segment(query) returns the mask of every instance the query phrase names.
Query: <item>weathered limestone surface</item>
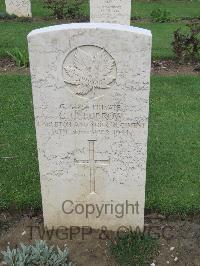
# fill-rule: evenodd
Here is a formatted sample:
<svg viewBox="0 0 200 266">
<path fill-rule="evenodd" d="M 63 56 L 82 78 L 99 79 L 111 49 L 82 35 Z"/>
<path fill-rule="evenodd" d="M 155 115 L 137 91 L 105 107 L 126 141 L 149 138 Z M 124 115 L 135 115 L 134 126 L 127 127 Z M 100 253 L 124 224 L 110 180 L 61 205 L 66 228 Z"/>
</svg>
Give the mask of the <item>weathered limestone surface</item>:
<svg viewBox="0 0 200 266">
<path fill-rule="evenodd" d="M 131 0 L 90 0 L 90 21 L 96 23 L 115 23 L 119 24 L 130 25 L 131 7 Z"/>
<path fill-rule="evenodd" d="M 31 1 L 29 0 L 5 0 L 6 8 L 6 12 L 11 15 L 13 15 L 13 14 L 19 17 L 32 17 L 31 8 Z"/>
<path fill-rule="evenodd" d="M 128 26 L 107 24 L 75 24 L 55 26 L 32 31 L 28 36 L 34 105 L 35 120 L 43 203 L 44 221 L 47 226 L 90 226 L 94 228 L 99 228 L 104 225 L 110 229 L 117 230 L 120 225 L 144 228 L 144 210 L 147 148 L 151 51 L 151 31 Z M 94 204 L 95 209 L 93 214 L 86 215 L 86 207 L 93 213 L 93 207 L 86 204 Z M 120 204 L 124 204 L 124 215 L 120 215 L 122 208 Z M 97 206 L 102 209 L 102 213 L 98 216 Z M 133 213 L 133 207 L 127 206 L 127 203 L 135 205 Z M 73 211 L 70 215 L 65 213 Z M 107 211 L 104 210 L 107 203 Z M 81 206 L 85 206 L 84 212 Z"/>
</svg>

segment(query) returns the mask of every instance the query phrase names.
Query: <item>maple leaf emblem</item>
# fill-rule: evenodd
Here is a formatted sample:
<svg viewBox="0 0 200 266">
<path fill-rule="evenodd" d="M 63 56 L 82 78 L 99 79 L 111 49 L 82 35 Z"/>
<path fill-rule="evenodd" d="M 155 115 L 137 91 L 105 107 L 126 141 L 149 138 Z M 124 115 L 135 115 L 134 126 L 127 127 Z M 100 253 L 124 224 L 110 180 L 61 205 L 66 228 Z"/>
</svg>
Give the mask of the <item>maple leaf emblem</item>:
<svg viewBox="0 0 200 266">
<path fill-rule="evenodd" d="M 108 89 L 111 87 L 109 86 L 116 78 L 113 73 L 115 68 L 115 62 L 113 58 L 103 49 L 99 50 L 93 54 L 87 52 L 80 48 L 77 48 L 74 53 L 72 65 L 64 66 L 65 75 L 65 79 L 64 81 L 68 84 L 74 85 L 74 91 L 76 95 L 86 95 L 90 92 L 93 92 L 93 95 L 95 95 L 95 89 Z"/>
</svg>

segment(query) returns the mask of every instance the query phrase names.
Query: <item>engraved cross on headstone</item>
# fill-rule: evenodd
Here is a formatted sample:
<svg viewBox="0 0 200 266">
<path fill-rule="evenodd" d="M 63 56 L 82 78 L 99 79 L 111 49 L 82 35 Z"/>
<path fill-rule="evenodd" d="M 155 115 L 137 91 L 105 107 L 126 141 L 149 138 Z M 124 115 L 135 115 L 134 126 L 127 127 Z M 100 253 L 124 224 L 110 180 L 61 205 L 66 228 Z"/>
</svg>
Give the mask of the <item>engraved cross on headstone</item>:
<svg viewBox="0 0 200 266">
<path fill-rule="evenodd" d="M 89 144 L 89 160 L 76 160 L 75 158 L 75 164 L 87 166 L 89 166 L 90 172 L 90 193 L 96 193 L 96 185 L 95 174 L 95 170 L 96 166 L 105 166 L 110 164 L 110 159 L 104 160 L 96 160 L 95 157 L 95 144 L 96 140 L 88 140 Z"/>
</svg>

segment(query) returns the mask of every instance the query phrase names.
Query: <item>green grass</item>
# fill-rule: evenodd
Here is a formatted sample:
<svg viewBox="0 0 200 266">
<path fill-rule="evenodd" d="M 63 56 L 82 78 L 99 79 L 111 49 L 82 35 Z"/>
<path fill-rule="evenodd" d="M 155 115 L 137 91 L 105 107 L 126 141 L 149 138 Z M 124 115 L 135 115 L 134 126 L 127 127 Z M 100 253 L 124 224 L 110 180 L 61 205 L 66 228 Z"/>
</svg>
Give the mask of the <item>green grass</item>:
<svg viewBox="0 0 200 266">
<path fill-rule="evenodd" d="M 174 17 L 180 18 L 191 17 L 199 17 L 200 1 L 198 0 L 189 1 L 189 0 L 176 1 L 172 0 L 167 0 L 169 1 L 163 0 L 152 1 L 142 0 L 138 0 L 133 2 L 132 7 L 132 16 L 134 16 L 144 18 L 150 18 L 150 13 L 151 15 L 152 10 L 159 8 L 163 9 L 167 9 L 171 14 Z M 32 10 L 33 16 L 47 16 L 51 13 L 48 9 L 44 8 L 43 1 L 44 0 L 32 0 Z M 89 0 L 85 0 L 84 4 L 83 5 L 83 12 L 85 15 L 89 15 Z M 0 12 L 4 11 L 5 13 L 5 6 L 4 1 L 6 0 L 0 0 Z"/>
<path fill-rule="evenodd" d="M 152 258 L 155 254 L 157 250 L 158 246 L 158 240 L 146 234 L 127 233 L 117 237 L 115 241 L 112 242 L 110 249 L 111 252 L 114 256 L 118 265 L 123 266 L 121 265 L 127 266 L 125 265 L 136 266 L 141 266 L 150 265 L 152 261 Z"/>
<path fill-rule="evenodd" d="M 138 0 L 132 3 L 132 15 L 134 16 L 138 16 L 142 18 L 150 18 L 150 16 L 151 12 L 155 9 L 161 8 L 162 10 L 166 9 L 170 12 L 172 17 L 179 18 L 191 17 L 195 18 L 200 16 L 199 10 L 200 8 L 200 1 L 198 0 L 191 0 L 193 1 L 185 0 L 177 0 L 179 1 L 171 0 L 164 0 L 150 1 Z"/>
<path fill-rule="evenodd" d="M 172 43 L 173 39 L 173 32 L 178 28 L 184 29 L 187 28 L 182 22 L 182 24 L 178 23 L 134 23 L 134 27 L 135 26 L 151 30 L 152 32 L 152 55 L 153 59 L 174 59 L 175 56 L 174 56 L 171 43 Z"/>
<path fill-rule="evenodd" d="M 40 206 L 40 197 L 39 174 L 38 169 L 34 126 L 33 121 L 32 99 L 31 92 L 31 85 L 29 76 L 8 76 L 0 76 L 0 89 L 1 93 L 0 100 L 0 167 L 0 208 L 9 207 L 26 207 L 31 206 L 35 207 Z"/>
<path fill-rule="evenodd" d="M 199 110 L 200 92 L 199 87 L 200 81 L 200 77 L 157 77 L 152 77 L 151 91 L 149 136 L 147 178 L 146 201 L 146 208 L 150 209 L 157 210 L 163 213 L 176 213 L 185 214 L 200 211 L 200 180 L 199 176 L 200 170 L 199 158 L 200 142 L 199 134 L 200 126 Z M 17 75 L 0 75 L 0 126 L 0 175 L 0 208 L 15 206 L 18 207 L 41 207 L 41 202 L 36 147 L 32 105 L 30 77 Z M 1 157 L 12 157 L 7 159 Z"/>
<path fill-rule="evenodd" d="M 41 21 L 27 22 L 10 21 L 6 22 L 1 20 L 0 27 L 1 36 L 0 41 L 0 58 L 1 58 L 7 55 L 6 51 L 10 51 L 16 47 L 17 47 L 21 50 L 27 49 L 27 42 L 26 37 L 29 32 L 34 29 L 51 25 L 56 23 L 55 19 L 54 21 L 42 22 Z M 174 56 L 171 45 L 173 38 L 173 32 L 179 27 L 183 28 L 185 27 L 182 22 L 160 23 L 148 23 L 133 22 L 133 26 L 136 26 L 146 28 L 152 31 L 153 37 L 153 47 L 152 51 L 153 59 L 173 59 Z M 143 1 L 136 1 L 133 5 L 133 14 L 135 14 L 145 18 L 149 17 L 151 12 L 154 8 L 161 7 L 165 7 L 172 12 L 172 16 L 183 17 L 190 16 L 192 17 L 199 16 L 200 1 L 196 0 L 190 1 L 173 1 L 171 0 L 167 1 L 161 0 L 159 1 L 151 2 Z M 32 6 L 33 16 L 49 16 L 50 12 L 46 9 L 44 9 L 42 0 L 32 0 Z M 84 13 L 88 15 L 89 10 L 89 6 L 88 1 L 85 1 L 85 4 L 83 4 L 83 9 Z M 4 0 L 0 0 L 0 11 L 5 10 Z"/>
<path fill-rule="evenodd" d="M 0 13 L 3 12 L 5 12 L 6 8 L 5 5 L 5 1 L 4 0 L 0 0 Z"/>
<path fill-rule="evenodd" d="M 27 22 L 9 22 L 11 21 L 7 22 L 0 23 L 0 30 L 1 34 L 0 43 L 0 58 L 5 56 L 7 55 L 6 51 L 10 51 L 16 47 L 20 49 L 21 50 L 27 49 L 27 34 L 34 29 L 47 26 L 51 24 L 50 23 L 44 22 L 40 23 L 36 22 L 35 23 Z"/>
<path fill-rule="evenodd" d="M 150 209 L 156 209 L 168 213 L 187 213 L 200 210 L 200 180 L 199 176 L 200 170 L 199 158 L 200 142 L 199 134 L 200 128 L 200 114 L 199 110 L 200 92 L 199 88 L 200 82 L 200 78 L 184 77 L 170 77 L 166 78 L 160 77 L 152 77 L 149 136 L 147 182 L 147 196 L 146 207 Z"/>
<path fill-rule="evenodd" d="M 27 34 L 32 30 L 38 28 L 47 26 L 52 24 L 52 22 L 11 22 L 10 21 L 6 22 L 0 23 L 0 30 L 1 34 L 0 43 L 0 58 L 6 56 L 6 51 L 10 51 L 16 47 L 17 47 L 21 50 L 27 49 Z M 134 26 L 146 28 L 152 30 L 153 38 L 153 47 L 152 51 L 153 59 L 160 59 L 173 58 L 174 56 L 172 50 L 171 43 L 173 39 L 173 31 L 180 27 L 185 27 L 181 24 L 173 23 L 161 23 L 163 24 L 155 23 L 135 23 Z"/>
<path fill-rule="evenodd" d="M 50 10 L 46 8 L 44 8 L 43 0 L 33 0 L 31 1 L 32 3 L 32 12 L 33 16 L 39 17 L 48 16 L 51 14 Z"/>
<path fill-rule="evenodd" d="M 131 13 L 133 17 L 150 19 L 151 17 L 151 13 L 154 9 L 158 9 L 159 8 L 163 10 L 167 10 L 170 12 L 170 16 L 173 18 L 197 18 L 200 16 L 199 12 L 200 6 L 200 1 L 198 0 L 189 1 L 189 0 L 176 1 L 172 0 L 160 0 L 154 1 L 140 0 L 136 0 L 138 1 L 133 1 L 132 7 L 132 11 Z M 83 12 L 85 15 L 89 15 L 89 1 L 85 1 L 83 5 Z"/>
</svg>

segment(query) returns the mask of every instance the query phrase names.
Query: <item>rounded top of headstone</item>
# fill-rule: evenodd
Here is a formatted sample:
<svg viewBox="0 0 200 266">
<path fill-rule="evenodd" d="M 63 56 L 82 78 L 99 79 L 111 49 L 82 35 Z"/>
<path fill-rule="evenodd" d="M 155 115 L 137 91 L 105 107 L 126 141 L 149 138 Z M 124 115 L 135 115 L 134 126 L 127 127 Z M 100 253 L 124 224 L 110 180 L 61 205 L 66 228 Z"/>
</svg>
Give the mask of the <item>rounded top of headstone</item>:
<svg viewBox="0 0 200 266">
<path fill-rule="evenodd" d="M 33 37 L 39 34 L 43 34 L 53 32 L 68 30 L 83 29 L 102 29 L 107 30 L 105 29 L 112 30 L 121 31 L 132 32 L 138 34 L 149 36 L 151 36 L 152 35 L 150 30 L 148 30 L 141 28 L 125 25 L 118 24 L 102 23 L 74 23 L 70 24 L 64 24 L 46 27 L 34 30 L 29 33 L 27 37 L 28 37 L 28 39 Z"/>
</svg>

